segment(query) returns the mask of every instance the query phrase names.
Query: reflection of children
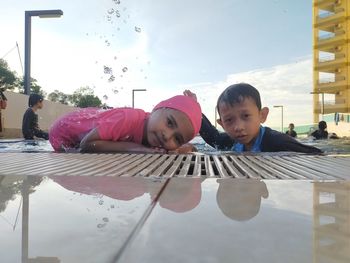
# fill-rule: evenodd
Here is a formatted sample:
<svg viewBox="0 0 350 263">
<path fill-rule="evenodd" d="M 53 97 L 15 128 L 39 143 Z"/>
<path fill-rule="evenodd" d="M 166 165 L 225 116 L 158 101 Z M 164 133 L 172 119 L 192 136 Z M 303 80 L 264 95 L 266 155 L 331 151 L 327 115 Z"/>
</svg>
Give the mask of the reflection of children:
<svg viewBox="0 0 350 263">
<path fill-rule="evenodd" d="M 288 134 L 290 136 L 295 138 L 296 136 L 297 138 L 297 134 L 295 130 L 294 129 L 294 125 L 295 124 L 291 123 L 289 124 L 289 128 L 286 132 L 286 134 Z"/>
<path fill-rule="evenodd" d="M 327 123 L 324 121 L 320 121 L 318 124 L 318 130 L 315 130 L 315 131 L 311 133 L 311 137 L 312 135 L 315 139 L 319 140 L 317 139 L 327 139 L 328 137 L 328 131 L 326 130 L 327 128 Z"/>
<path fill-rule="evenodd" d="M 56 151 L 62 151 L 67 149 L 80 147 L 83 152 L 164 152 L 168 150 L 175 150 L 192 139 L 199 132 L 201 121 L 201 110 L 200 106 L 196 101 L 189 97 L 180 95 L 173 97 L 157 104 L 151 113 L 147 113 L 140 109 L 126 108 L 118 108 L 107 110 L 103 110 L 95 108 L 88 108 L 69 113 L 55 121 L 50 130 L 50 143 Z"/>
<path fill-rule="evenodd" d="M 232 85 L 226 88 L 218 98 L 217 107 L 220 118 L 216 121 L 223 127 L 227 134 L 223 133 L 220 134 L 210 123 L 207 118 L 203 118 L 200 133 L 208 144 L 219 149 L 226 149 L 230 146 L 232 151 L 239 152 L 247 151 L 256 152 L 268 152 L 289 151 L 309 153 L 319 153 L 322 151 L 314 147 L 302 144 L 286 134 L 278 132 L 267 127 L 260 126 L 265 122 L 269 111 L 266 107 L 262 108 L 259 92 L 252 86 L 244 83 Z M 195 98 L 195 94 L 185 90 L 184 94 Z M 232 141 L 226 139 L 228 134 Z"/>
<path fill-rule="evenodd" d="M 162 208 L 168 209 L 174 212 L 181 213 L 189 211 L 193 209 L 200 203 L 201 197 L 201 183 L 203 180 L 203 178 L 184 178 L 180 177 L 176 178 L 170 178 L 164 190 L 160 193 L 158 186 L 152 182 L 148 186 L 148 190 L 153 201 L 156 197 L 160 194 L 158 200 L 159 204 Z"/>
<path fill-rule="evenodd" d="M 243 221 L 248 220 L 252 218 L 257 215 L 260 209 L 261 198 L 268 198 L 268 191 L 266 185 L 263 181 L 252 179 L 235 179 L 229 178 L 227 179 L 218 179 L 217 181 L 219 185 L 216 197 L 217 203 L 220 209 L 224 215 L 231 219 L 239 221 Z"/>
<path fill-rule="evenodd" d="M 54 176 L 50 178 L 68 190 L 89 195 L 103 194 L 104 195 L 115 199 L 127 201 L 142 196 L 145 192 L 145 179 L 141 177 L 136 178 L 132 177 L 121 177 L 99 176 L 94 177 L 90 176 Z"/>
<path fill-rule="evenodd" d="M 29 107 L 24 114 L 23 119 L 22 125 L 22 129 L 23 137 L 30 140 L 34 139 L 34 136 L 40 138 L 44 138 L 42 139 L 48 140 L 49 136 L 47 132 L 42 131 L 39 127 L 38 122 L 38 116 L 36 113 L 37 110 L 43 108 L 43 97 L 37 94 L 31 94 L 29 97 L 28 105 Z"/>
</svg>

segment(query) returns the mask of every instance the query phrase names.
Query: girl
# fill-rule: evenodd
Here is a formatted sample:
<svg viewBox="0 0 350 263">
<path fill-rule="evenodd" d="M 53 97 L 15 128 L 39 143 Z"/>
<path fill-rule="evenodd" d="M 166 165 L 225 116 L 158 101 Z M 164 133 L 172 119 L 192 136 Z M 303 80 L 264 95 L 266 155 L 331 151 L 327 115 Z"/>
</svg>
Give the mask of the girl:
<svg viewBox="0 0 350 263">
<path fill-rule="evenodd" d="M 148 152 L 152 153 L 157 152 L 163 153 L 169 150 L 175 150 L 192 139 L 199 131 L 201 124 L 201 109 L 199 104 L 193 99 L 186 96 L 180 95 L 158 103 L 151 113 L 147 113 L 140 109 L 126 108 L 119 108 L 108 110 L 103 110 L 95 108 L 88 108 L 79 110 L 68 114 L 55 121 L 49 132 L 49 140 L 55 151 L 66 151 L 78 148 L 83 152 Z"/>
</svg>

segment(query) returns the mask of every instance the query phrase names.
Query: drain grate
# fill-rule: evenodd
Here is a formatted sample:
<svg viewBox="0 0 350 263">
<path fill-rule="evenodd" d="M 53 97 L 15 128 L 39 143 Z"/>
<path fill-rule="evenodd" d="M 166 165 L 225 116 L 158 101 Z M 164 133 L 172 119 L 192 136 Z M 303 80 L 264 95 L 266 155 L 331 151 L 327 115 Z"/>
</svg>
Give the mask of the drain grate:
<svg viewBox="0 0 350 263">
<path fill-rule="evenodd" d="M 276 155 L 235 155 L 231 154 L 215 155 L 171 155 L 149 154 L 86 154 L 32 153 L 0 153 L 0 175 L 28 175 L 51 176 L 124 176 L 161 177 L 212 177 L 223 178 L 227 177 L 240 178 L 285 179 L 304 179 L 327 180 L 350 179 L 350 156 Z"/>
</svg>

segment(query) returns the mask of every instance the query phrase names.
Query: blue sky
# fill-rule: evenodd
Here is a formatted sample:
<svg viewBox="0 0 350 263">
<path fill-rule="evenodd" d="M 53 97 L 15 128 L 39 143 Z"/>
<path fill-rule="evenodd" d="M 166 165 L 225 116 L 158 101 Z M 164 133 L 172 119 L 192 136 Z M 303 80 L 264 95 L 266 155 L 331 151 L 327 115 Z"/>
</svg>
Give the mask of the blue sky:
<svg viewBox="0 0 350 263">
<path fill-rule="evenodd" d="M 104 102 L 113 106 L 131 106 L 131 89 L 144 88 L 148 91 L 135 94 L 135 106 L 149 110 L 160 100 L 181 93 L 186 87 L 196 93 L 206 115 L 213 121 L 216 99 L 225 87 L 238 82 L 247 82 L 256 86 L 261 94 L 263 104 L 271 109 L 267 124 L 278 128 L 280 124 L 280 110 L 272 106 L 284 104 L 285 123 L 294 122 L 298 125 L 312 122 L 312 98 L 309 93 L 312 89 L 312 1 L 296 0 L 197 0 L 181 1 L 159 0 L 119 0 L 87 0 L 83 1 L 23 0 L 16 1 L 2 0 L 0 12 L 0 32 L 1 36 L 0 49 L 1 58 L 18 42 L 23 61 L 24 57 L 24 10 L 62 9 L 64 14 L 61 18 L 49 19 L 32 18 L 32 75 L 48 93 L 56 89 L 69 93 L 82 86 L 94 87 L 96 95 L 107 98 Z M 8 62 L 11 68 L 22 74 L 17 52 L 13 51 L 4 57 Z M 104 66 L 111 68 L 112 73 L 104 74 Z M 114 80 L 109 80 L 113 73 Z"/>
</svg>

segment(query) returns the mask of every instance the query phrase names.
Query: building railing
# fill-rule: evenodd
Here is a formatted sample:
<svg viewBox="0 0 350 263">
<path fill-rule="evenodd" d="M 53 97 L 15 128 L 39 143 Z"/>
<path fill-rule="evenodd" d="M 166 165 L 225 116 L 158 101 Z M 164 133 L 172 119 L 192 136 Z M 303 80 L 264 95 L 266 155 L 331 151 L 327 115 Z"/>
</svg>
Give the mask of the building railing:
<svg viewBox="0 0 350 263">
<path fill-rule="evenodd" d="M 339 81 L 345 80 L 346 79 L 345 76 L 338 76 L 340 77 L 326 78 L 319 79 L 318 83 L 320 84 L 324 84 L 335 83 Z"/>
</svg>

